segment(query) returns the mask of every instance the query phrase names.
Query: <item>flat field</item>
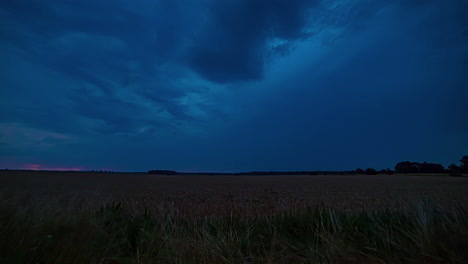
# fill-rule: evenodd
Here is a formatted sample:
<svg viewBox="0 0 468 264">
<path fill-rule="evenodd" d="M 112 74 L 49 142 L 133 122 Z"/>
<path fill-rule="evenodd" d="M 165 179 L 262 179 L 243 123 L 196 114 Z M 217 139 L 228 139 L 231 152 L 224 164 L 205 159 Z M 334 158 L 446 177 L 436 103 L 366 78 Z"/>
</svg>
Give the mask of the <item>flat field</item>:
<svg viewBox="0 0 468 264">
<path fill-rule="evenodd" d="M 0 263 L 406 263 L 468 263 L 468 178 L 439 175 L 309 175 L 262 176 L 228 175 L 150 175 L 141 173 L 35 172 L 27 171 L 0 171 Z"/>
</svg>

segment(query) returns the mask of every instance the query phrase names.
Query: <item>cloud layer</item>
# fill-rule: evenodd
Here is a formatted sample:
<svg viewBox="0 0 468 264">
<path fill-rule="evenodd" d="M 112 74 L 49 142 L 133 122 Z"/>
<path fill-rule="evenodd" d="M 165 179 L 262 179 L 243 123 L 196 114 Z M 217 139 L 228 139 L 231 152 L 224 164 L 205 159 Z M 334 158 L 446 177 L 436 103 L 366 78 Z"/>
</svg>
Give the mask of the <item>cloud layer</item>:
<svg viewBox="0 0 468 264">
<path fill-rule="evenodd" d="M 255 0 L 253 1 L 223 1 L 213 4 L 209 10 L 209 18 L 197 39 L 189 50 L 189 66 L 203 77 L 211 81 L 223 83 L 227 82 L 257 80 L 262 78 L 263 72 L 263 65 L 269 57 L 277 55 L 281 51 L 288 50 L 296 41 L 308 39 L 311 33 L 306 32 L 308 24 L 308 16 L 313 8 L 317 7 L 319 1 L 303 0 L 283 1 L 277 0 L 273 1 Z M 268 46 L 273 42 L 273 47 Z"/>
<path fill-rule="evenodd" d="M 357 166 L 390 166 L 400 159 L 435 159 L 430 161 L 450 162 L 468 148 L 466 70 L 468 35 L 467 4 L 464 0 L 446 1 L 295 0 L 157 1 L 114 1 L 4 0 L 0 5 L 0 166 L 20 167 L 24 164 L 39 164 L 43 167 L 84 167 L 92 169 L 143 170 L 155 168 L 234 171 L 243 170 L 345 169 Z"/>
</svg>

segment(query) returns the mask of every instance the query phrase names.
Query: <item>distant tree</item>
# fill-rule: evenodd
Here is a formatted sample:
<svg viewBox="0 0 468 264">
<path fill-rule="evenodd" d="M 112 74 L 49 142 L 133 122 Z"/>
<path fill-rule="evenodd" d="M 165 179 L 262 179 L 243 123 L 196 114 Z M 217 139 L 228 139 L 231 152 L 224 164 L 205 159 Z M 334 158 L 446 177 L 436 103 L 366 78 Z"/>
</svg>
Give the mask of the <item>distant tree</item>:
<svg viewBox="0 0 468 264">
<path fill-rule="evenodd" d="M 151 174 L 168 175 L 174 175 L 178 173 L 176 171 L 166 170 L 151 170 L 147 172 L 149 173 L 147 174 Z"/>
<path fill-rule="evenodd" d="M 468 173 L 468 155 L 465 155 L 465 157 L 464 155 L 460 161 L 463 164 L 460 167 L 462 172 L 464 173 Z"/>
<path fill-rule="evenodd" d="M 461 167 L 458 166 L 454 164 L 450 164 L 452 165 L 449 165 L 448 170 L 449 170 L 449 174 L 452 176 L 461 176 L 462 172 L 462 171 Z"/>
<path fill-rule="evenodd" d="M 356 171 L 357 174 L 364 174 L 364 170 L 360 168 L 357 168 Z"/>
<path fill-rule="evenodd" d="M 447 172 L 443 165 L 435 163 L 431 163 L 425 162 L 421 163 L 417 162 L 412 162 L 406 161 L 404 162 L 399 162 L 395 167 L 395 171 L 399 173 L 443 173 Z"/>
<path fill-rule="evenodd" d="M 419 172 L 419 169 L 420 163 L 416 162 L 404 161 L 405 162 L 400 162 L 396 164 L 394 168 L 397 173 L 415 173 Z"/>
<path fill-rule="evenodd" d="M 446 171 L 443 165 L 435 163 L 430 163 L 424 162 L 420 164 L 419 165 L 419 172 L 424 173 L 445 173 Z"/>
<path fill-rule="evenodd" d="M 390 175 L 394 174 L 394 171 L 389 168 L 381 170 L 378 172 L 381 174 L 386 174 Z"/>
<path fill-rule="evenodd" d="M 372 168 L 368 168 L 365 170 L 365 174 L 368 175 L 376 175 L 377 173 L 378 172 L 374 169 Z"/>
</svg>

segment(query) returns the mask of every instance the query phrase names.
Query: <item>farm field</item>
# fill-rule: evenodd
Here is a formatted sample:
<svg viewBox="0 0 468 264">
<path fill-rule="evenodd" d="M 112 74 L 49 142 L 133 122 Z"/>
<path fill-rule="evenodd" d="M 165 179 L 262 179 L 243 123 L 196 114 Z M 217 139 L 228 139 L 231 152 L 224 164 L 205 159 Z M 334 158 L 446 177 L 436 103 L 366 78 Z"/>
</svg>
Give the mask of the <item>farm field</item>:
<svg viewBox="0 0 468 264">
<path fill-rule="evenodd" d="M 468 263 L 468 177 L 396 175 L 298 175 L 276 176 L 198 175 L 173 175 L 169 176 L 132 173 L 111 173 L 0 171 L 0 263 L 315 263 Z"/>
</svg>

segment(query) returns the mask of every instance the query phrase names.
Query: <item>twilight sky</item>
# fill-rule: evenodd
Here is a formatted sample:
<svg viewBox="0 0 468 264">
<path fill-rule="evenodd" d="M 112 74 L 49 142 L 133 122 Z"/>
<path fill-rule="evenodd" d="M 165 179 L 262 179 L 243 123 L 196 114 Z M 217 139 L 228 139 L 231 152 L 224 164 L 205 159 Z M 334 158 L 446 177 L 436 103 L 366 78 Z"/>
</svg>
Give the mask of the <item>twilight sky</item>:
<svg viewBox="0 0 468 264">
<path fill-rule="evenodd" d="M 438 162 L 448 166 L 468 153 L 468 0 L 174 0 L 1 0 L 0 5 L 0 168 L 61 169 L 144 171 L 151 169 L 169 169 L 181 171 L 210 171 L 229 172 L 259 170 L 336 170 L 372 167 L 379 169 L 393 166 L 396 162 L 404 160 Z"/>
</svg>

